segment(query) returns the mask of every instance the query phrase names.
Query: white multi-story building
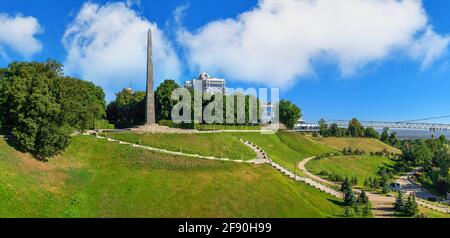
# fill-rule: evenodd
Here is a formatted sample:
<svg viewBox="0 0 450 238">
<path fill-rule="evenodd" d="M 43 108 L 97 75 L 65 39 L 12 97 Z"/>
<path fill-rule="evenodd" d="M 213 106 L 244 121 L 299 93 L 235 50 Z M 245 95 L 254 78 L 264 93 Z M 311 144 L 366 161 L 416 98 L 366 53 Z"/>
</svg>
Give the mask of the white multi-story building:
<svg viewBox="0 0 450 238">
<path fill-rule="evenodd" d="M 320 131 L 320 126 L 319 124 L 311 123 L 306 123 L 304 119 L 302 118 L 300 118 L 297 122 L 294 127 L 294 130 L 302 132 L 316 132 Z"/>
<path fill-rule="evenodd" d="M 184 83 L 185 88 L 193 89 L 197 91 L 200 91 L 204 93 L 212 94 L 217 93 L 221 93 L 225 94 L 227 93 L 226 86 L 226 81 L 225 79 L 215 78 L 210 77 L 206 72 L 202 72 L 198 78 L 198 79 L 189 80 Z"/>
</svg>

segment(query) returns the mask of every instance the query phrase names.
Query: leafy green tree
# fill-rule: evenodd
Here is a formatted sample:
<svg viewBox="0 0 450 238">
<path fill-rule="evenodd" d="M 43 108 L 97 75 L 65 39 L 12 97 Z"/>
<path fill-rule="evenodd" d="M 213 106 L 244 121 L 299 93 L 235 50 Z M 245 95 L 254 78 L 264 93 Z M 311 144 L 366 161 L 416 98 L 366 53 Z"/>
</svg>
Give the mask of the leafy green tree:
<svg viewBox="0 0 450 238">
<path fill-rule="evenodd" d="M 396 132 L 392 132 L 389 137 L 388 141 L 390 145 L 395 146 L 398 144 L 397 134 Z"/>
<path fill-rule="evenodd" d="M 367 127 L 364 131 L 364 137 L 369 138 L 373 138 L 378 139 L 380 138 L 380 134 L 373 128 L 371 127 Z"/>
<path fill-rule="evenodd" d="M 389 135 L 389 128 L 385 127 L 387 128 L 384 128 L 380 137 L 380 140 L 383 142 L 388 143 Z"/>
<path fill-rule="evenodd" d="M 43 63 L 35 62 L 13 62 L 7 68 L 2 70 L 0 76 L 0 110 L 2 114 L 2 120 L 5 125 L 14 145 L 20 150 L 30 153 L 40 160 L 44 160 L 59 153 L 70 144 L 70 134 L 78 130 L 90 129 L 96 121 L 104 116 L 104 95 L 102 89 L 90 83 L 69 77 L 64 76 L 62 72 L 62 65 L 54 61 L 50 60 Z"/>
<path fill-rule="evenodd" d="M 176 100 L 172 100 L 171 98 L 172 92 L 181 87 L 173 80 L 165 80 L 164 82 L 159 85 L 155 93 L 155 98 L 157 121 L 164 120 L 172 120 L 171 115 L 171 113 L 172 109 L 177 102 Z"/>
<path fill-rule="evenodd" d="M 114 124 L 118 128 L 130 127 L 138 125 L 141 125 L 145 123 L 145 99 L 146 93 L 141 91 L 134 92 L 130 89 L 123 89 L 122 91 L 116 94 L 116 100 L 109 103 L 106 111 L 107 117 L 110 123 Z"/>
<path fill-rule="evenodd" d="M 364 137 L 364 129 L 359 121 L 355 118 L 351 120 L 349 124 L 348 129 L 349 136 L 354 137 Z"/>
<path fill-rule="evenodd" d="M 430 161 L 431 160 L 433 156 L 432 152 L 430 148 L 424 141 L 419 141 L 421 142 L 417 142 L 417 145 L 413 147 L 411 152 L 412 152 L 414 158 L 413 159 L 414 163 L 417 164 L 423 165 Z"/>
<path fill-rule="evenodd" d="M 295 125 L 298 120 L 302 115 L 301 113 L 301 109 L 291 102 L 287 100 L 281 100 L 279 103 L 279 118 L 280 122 L 284 124 L 288 129 L 293 129 Z"/>
<path fill-rule="evenodd" d="M 344 135 L 341 135 L 339 129 L 340 129 L 338 125 L 334 123 L 335 124 L 330 125 L 330 127 L 328 131 L 328 135 L 334 137 L 341 137 Z"/>
<path fill-rule="evenodd" d="M 328 125 L 327 125 L 325 120 L 323 118 L 321 119 L 320 119 L 318 123 L 319 125 L 319 133 L 320 135 L 325 137 L 328 136 Z"/>
<path fill-rule="evenodd" d="M 96 121 L 97 121 L 106 117 L 106 105 L 104 92 L 102 88 L 93 84 L 93 83 L 70 77 L 61 77 L 56 85 L 55 92 L 56 100 L 60 102 L 62 114 L 62 120 L 67 122 L 72 127 L 78 130 L 94 129 Z"/>
</svg>

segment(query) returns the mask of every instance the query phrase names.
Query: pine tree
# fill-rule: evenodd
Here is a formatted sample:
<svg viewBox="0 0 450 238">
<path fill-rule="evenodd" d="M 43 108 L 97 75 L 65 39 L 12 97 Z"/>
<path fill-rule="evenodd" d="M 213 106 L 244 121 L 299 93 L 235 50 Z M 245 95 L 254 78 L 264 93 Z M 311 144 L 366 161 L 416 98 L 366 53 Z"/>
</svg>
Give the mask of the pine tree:
<svg viewBox="0 0 450 238">
<path fill-rule="evenodd" d="M 405 206 L 403 198 L 403 194 L 400 190 L 396 199 L 396 202 L 394 204 L 394 209 L 399 212 L 404 212 Z"/>
<path fill-rule="evenodd" d="M 362 216 L 364 217 L 368 217 L 369 215 L 370 210 L 369 205 L 369 203 L 367 203 L 364 207 L 362 211 Z"/>
<path fill-rule="evenodd" d="M 353 206 L 353 207 L 355 214 L 355 215 L 359 215 L 361 212 L 361 211 L 360 207 L 358 203 L 355 203 Z"/>
<path fill-rule="evenodd" d="M 352 190 L 352 189 L 351 185 L 347 185 L 349 186 L 343 191 L 344 195 L 344 203 L 349 206 L 353 206 L 356 202 L 356 198 Z"/>
<path fill-rule="evenodd" d="M 357 201 L 359 202 L 357 203 L 364 204 L 368 204 L 369 200 L 365 192 L 366 191 L 362 191 L 360 195 L 359 194 Z"/>
<path fill-rule="evenodd" d="M 368 181 L 369 187 L 369 188 L 373 189 L 374 188 L 373 183 L 372 177 L 369 177 Z"/>
<path fill-rule="evenodd" d="M 364 187 L 367 188 L 369 188 L 369 184 L 368 179 L 365 179 L 364 183 Z"/>
<path fill-rule="evenodd" d="M 406 203 L 405 204 L 405 210 L 404 208 L 405 215 L 409 216 L 413 216 L 417 215 L 419 211 L 417 202 L 414 195 L 409 195 L 409 196 Z"/>
<path fill-rule="evenodd" d="M 375 188 L 375 189 L 379 188 L 380 184 L 379 186 L 379 180 L 376 178 L 374 178 L 373 183 L 373 188 Z"/>
<path fill-rule="evenodd" d="M 351 181 L 351 183 L 353 186 L 357 185 L 358 181 L 356 177 L 353 177 Z"/>
<path fill-rule="evenodd" d="M 351 185 L 349 180 L 347 176 L 341 184 L 341 188 L 340 191 L 343 192 L 347 191 L 348 189 Z"/>
<path fill-rule="evenodd" d="M 344 217 L 349 217 L 353 216 L 351 209 L 349 206 L 345 206 L 344 211 Z"/>
<path fill-rule="evenodd" d="M 391 190 L 388 184 L 386 182 L 383 187 L 382 192 L 385 194 L 389 193 Z"/>
</svg>

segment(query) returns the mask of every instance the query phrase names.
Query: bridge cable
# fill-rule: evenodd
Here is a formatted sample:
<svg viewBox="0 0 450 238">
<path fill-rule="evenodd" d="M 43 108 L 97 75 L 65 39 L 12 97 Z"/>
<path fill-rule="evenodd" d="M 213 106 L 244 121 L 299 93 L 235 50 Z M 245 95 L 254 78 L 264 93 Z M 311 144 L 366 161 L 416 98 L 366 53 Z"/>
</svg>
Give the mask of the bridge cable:
<svg viewBox="0 0 450 238">
<path fill-rule="evenodd" d="M 402 123 L 417 122 L 422 121 L 426 121 L 436 119 L 450 118 L 450 115 L 446 116 L 442 116 L 436 117 L 425 118 L 412 120 L 403 121 L 399 123 Z"/>
</svg>

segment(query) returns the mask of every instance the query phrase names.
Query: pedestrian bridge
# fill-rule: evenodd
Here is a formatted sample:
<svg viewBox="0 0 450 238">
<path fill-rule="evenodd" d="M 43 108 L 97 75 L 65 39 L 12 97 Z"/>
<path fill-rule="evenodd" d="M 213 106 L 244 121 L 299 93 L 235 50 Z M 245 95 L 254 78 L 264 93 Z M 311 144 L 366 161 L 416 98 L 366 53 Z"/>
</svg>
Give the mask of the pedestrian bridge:
<svg viewBox="0 0 450 238">
<path fill-rule="evenodd" d="M 450 130 L 450 124 L 436 123 L 414 122 L 415 121 L 399 122 L 394 122 L 372 121 L 360 121 L 364 127 L 382 128 L 397 129 L 414 129 L 418 130 L 441 131 L 445 131 Z M 329 125 L 336 124 L 341 127 L 348 127 L 350 120 L 331 120 L 325 122 Z"/>
</svg>

